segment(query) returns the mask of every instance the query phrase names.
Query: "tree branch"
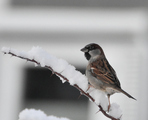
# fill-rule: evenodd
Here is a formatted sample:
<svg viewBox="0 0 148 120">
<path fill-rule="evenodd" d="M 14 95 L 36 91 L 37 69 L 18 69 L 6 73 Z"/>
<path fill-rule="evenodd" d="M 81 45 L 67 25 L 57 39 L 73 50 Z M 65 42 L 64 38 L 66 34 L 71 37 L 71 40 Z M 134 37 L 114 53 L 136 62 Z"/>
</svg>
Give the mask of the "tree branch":
<svg viewBox="0 0 148 120">
<path fill-rule="evenodd" d="M 39 65 L 40 65 L 42 64 L 37 61 L 33 59 L 26 58 L 21 56 L 15 55 L 17 54 L 10 52 L 12 51 L 7 52 L 3 51 L 4 54 L 9 54 L 16 57 L 27 60 L 28 61 L 33 62 Z M 72 85 L 79 90 L 81 94 L 82 94 L 89 98 L 90 100 L 91 98 L 91 101 L 95 102 L 95 99 L 91 96 L 90 95 L 90 94 L 84 91 L 76 84 Z M 99 111 L 100 111 L 108 118 L 112 120 L 120 120 L 120 118 L 116 119 L 118 118 L 115 118 L 107 113 L 108 112 L 104 111 L 101 105 L 98 105 L 99 109 Z M 70 81 L 66 78 L 66 77 L 59 73 L 53 70 L 52 67 L 45 65 L 45 68 L 47 68 L 52 71 L 52 73 L 58 76 L 59 76 L 68 82 Z"/>
</svg>

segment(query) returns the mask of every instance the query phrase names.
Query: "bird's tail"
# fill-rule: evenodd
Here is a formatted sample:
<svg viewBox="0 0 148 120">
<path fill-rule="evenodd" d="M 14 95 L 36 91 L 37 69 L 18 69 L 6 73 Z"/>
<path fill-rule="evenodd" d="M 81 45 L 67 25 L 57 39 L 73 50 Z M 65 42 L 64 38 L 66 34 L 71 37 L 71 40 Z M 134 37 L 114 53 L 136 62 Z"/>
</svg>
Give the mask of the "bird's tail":
<svg viewBox="0 0 148 120">
<path fill-rule="evenodd" d="M 130 98 L 134 99 L 135 101 L 136 99 L 126 92 L 124 90 L 120 89 L 119 91 L 121 92 Z"/>
</svg>

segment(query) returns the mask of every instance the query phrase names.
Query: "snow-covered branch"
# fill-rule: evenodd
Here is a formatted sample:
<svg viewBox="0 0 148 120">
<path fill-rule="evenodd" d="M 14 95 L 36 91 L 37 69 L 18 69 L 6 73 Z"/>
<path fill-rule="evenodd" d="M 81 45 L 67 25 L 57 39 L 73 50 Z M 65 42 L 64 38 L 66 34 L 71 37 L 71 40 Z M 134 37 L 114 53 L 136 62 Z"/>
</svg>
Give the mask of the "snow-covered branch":
<svg viewBox="0 0 148 120">
<path fill-rule="evenodd" d="M 52 73 L 56 75 L 61 79 L 63 83 L 65 82 L 69 82 L 69 83 L 80 91 L 80 94 L 84 95 L 87 97 L 99 107 L 99 111 L 101 111 L 104 115 L 112 120 L 120 120 L 121 116 L 122 116 L 122 112 L 119 106 L 115 103 L 111 104 L 111 107 L 109 112 L 107 112 L 108 104 L 108 100 L 104 93 L 96 89 L 92 88 L 91 87 L 88 91 L 88 82 L 86 76 L 81 73 L 78 71 L 77 71 L 75 67 L 71 65 L 66 61 L 62 59 L 56 57 L 48 53 L 41 48 L 39 47 L 34 47 L 29 51 L 28 52 L 22 51 L 17 51 L 17 50 L 4 47 L 3 46 L 2 51 L 5 54 L 10 54 L 10 55 L 18 57 L 35 63 L 35 65 L 39 65 L 39 66 L 47 68 L 52 71 Z"/>
</svg>

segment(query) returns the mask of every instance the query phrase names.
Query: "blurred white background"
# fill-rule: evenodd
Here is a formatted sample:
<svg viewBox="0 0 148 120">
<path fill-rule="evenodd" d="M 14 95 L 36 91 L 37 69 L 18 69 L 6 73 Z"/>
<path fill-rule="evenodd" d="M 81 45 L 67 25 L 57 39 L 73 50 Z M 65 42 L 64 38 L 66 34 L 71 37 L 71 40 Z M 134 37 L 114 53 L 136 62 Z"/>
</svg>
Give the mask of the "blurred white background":
<svg viewBox="0 0 148 120">
<path fill-rule="evenodd" d="M 148 93 L 147 80 L 148 74 L 147 70 L 148 62 L 148 42 L 147 38 L 148 22 L 147 13 L 148 1 L 146 0 L 127 1 L 127 0 L 122 1 L 114 0 L 109 1 L 105 0 L 78 0 L 47 0 L 0 0 L 0 49 L 4 46 L 18 49 L 19 50 L 30 50 L 34 46 L 39 46 L 55 56 L 62 58 L 78 68 L 84 71 L 87 62 L 80 50 L 81 48 L 90 43 L 97 43 L 103 48 L 110 63 L 116 71 L 122 87 L 126 91 L 136 98 L 137 98 L 137 101 L 127 98 L 124 94 L 116 94 L 111 97 L 111 102 L 115 102 L 118 103 L 123 111 L 123 120 L 144 120 L 148 119 L 147 111 L 148 109 L 148 98 L 147 91 Z M 95 114 L 98 110 L 96 105 L 86 100 L 69 100 L 70 98 L 62 100 L 48 98 L 46 97 L 37 97 L 36 99 L 31 97 L 26 97 L 26 88 L 31 93 L 34 88 L 33 85 L 31 91 L 27 84 L 27 70 L 35 68 L 33 63 L 27 63 L 23 60 L 5 55 L 4 56 L 1 52 L 0 57 L 0 119 L 5 120 L 14 120 L 18 119 L 19 112 L 26 108 L 34 108 L 43 110 L 48 115 L 52 114 L 61 117 L 67 117 L 73 120 L 79 119 L 84 120 L 106 120 L 101 113 Z M 41 80 L 45 78 L 38 78 Z M 52 92 L 56 94 L 54 90 Z"/>
</svg>

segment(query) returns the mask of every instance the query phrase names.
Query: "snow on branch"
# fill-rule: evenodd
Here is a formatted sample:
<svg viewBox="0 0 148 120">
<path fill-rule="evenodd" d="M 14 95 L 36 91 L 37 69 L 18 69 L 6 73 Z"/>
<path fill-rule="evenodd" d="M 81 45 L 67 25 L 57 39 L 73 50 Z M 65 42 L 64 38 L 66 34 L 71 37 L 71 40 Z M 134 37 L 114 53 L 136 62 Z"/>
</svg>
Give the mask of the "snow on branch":
<svg viewBox="0 0 148 120">
<path fill-rule="evenodd" d="M 35 63 L 35 67 L 37 65 L 47 68 L 52 71 L 52 73 L 58 76 L 63 83 L 65 82 L 69 82 L 69 83 L 80 91 L 80 94 L 84 95 L 87 97 L 99 107 L 99 111 L 101 111 L 104 115 L 112 120 L 120 120 L 122 115 L 122 112 L 119 106 L 115 103 L 111 104 L 111 107 L 109 112 L 107 112 L 108 106 L 108 100 L 104 93 L 94 88 L 90 88 L 87 92 L 88 86 L 88 82 L 86 76 L 81 73 L 78 71 L 77 71 L 75 67 L 71 65 L 66 61 L 62 59 L 56 57 L 48 53 L 41 48 L 39 47 L 34 47 L 29 51 L 27 52 L 23 51 L 19 51 L 17 50 L 4 47 L 3 46 L 2 51 L 5 54 L 9 54 L 13 56 L 27 60 Z"/>
</svg>

